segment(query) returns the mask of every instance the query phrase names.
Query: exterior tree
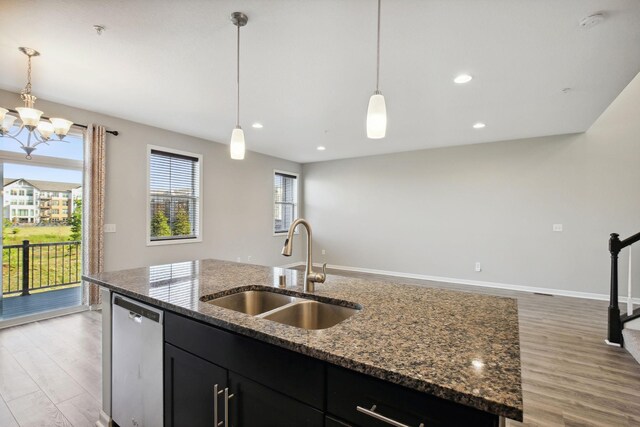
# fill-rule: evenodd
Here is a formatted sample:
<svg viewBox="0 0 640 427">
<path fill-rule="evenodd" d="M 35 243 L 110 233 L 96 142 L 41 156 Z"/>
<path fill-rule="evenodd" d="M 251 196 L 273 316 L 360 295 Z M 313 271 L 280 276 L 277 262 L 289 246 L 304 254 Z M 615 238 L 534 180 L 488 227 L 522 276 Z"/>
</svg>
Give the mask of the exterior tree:
<svg viewBox="0 0 640 427">
<path fill-rule="evenodd" d="M 82 200 L 78 198 L 74 202 L 75 206 L 73 212 L 69 221 L 71 228 L 71 233 L 69 239 L 71 241 L 77 241 L 81 240 L 82 232 Z"/>
<path fill-rule="evenodd" d="M 151 230 L 151 235 L 155 237 L 170 236 L 171 234 L 171 229 L 169 226 L 168 220 L 166 216 L 162 210 L 157 210 L 154 214 L 152 219 Z"/>
<path fill-rule="evenodd" d="M 191 235 L 191 225 L 188 214 L 185 208 L 181 207 L 176 211 L 175 220 L 173 226 L 173 236 L 180 236 Z"/>
</svg>

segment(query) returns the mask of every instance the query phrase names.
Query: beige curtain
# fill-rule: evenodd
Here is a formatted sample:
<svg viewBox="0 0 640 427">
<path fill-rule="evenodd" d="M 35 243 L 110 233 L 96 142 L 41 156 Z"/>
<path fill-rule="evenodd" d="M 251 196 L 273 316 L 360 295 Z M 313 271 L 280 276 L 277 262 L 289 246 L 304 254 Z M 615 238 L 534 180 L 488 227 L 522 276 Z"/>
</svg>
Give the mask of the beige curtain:
<svg viewBox="0 0 640 427">
<path fill-rule="evenodd" d="M 83 274 L 95 274 L 103 271 L 104 249 L 103 230 L 104 226 L 105 174 L 105 151 L 106 131 L 103 126 L 89 125 L 87 131 L 84 152 L 83 216 Z M 87 284 L 85 290 L 85 300 L 91 307 L 100 303 L 100 294 L 98 286 L 93 284 Z"/>
</svg>

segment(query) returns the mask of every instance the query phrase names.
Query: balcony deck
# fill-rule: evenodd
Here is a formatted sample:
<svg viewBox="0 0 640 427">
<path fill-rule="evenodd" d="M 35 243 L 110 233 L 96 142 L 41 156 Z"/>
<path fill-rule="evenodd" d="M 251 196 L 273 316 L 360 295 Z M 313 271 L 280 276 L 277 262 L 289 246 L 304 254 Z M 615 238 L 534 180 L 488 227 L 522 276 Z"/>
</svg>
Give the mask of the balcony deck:
<svg viewBox="0 0 640 427">
<path fill-rule="evenodd" d="M 75 287 L 58 290 L 52 290 L 44 292 L 36 293 L 26 296 L 13 296 L 0 299 L 0 321 L 21 317 L 28 315 L 78 306 L 82 304 L 82 287 L 79 285 Z"/>
</svg>

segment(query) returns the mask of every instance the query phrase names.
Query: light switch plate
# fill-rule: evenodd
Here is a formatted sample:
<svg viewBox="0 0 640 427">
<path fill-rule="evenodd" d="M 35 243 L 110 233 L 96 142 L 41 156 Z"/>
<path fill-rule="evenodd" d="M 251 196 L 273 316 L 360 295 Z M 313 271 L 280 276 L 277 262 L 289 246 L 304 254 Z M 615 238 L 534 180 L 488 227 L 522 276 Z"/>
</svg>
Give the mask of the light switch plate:
<svg viewBox="0 0 640 427">
<path fill-rule="evenodd" d="M 104 224 L 104 232 L 107 233 L 115 233 L 116 231 L 116 224 Z"/>
<path fill-rule="evenodd" d="M 553 224 L 553 231 L 556 232 L 562 232 L 563 230 L 563 225 L 561 224 Z"/>
</svg>

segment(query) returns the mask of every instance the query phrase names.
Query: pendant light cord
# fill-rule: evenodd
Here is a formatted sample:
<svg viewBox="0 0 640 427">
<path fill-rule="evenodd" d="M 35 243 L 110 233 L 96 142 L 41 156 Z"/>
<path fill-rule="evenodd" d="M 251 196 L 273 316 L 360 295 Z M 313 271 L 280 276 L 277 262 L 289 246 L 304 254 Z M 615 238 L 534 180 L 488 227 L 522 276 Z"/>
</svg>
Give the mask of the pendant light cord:
<svg viewBox="0 0 640 427">
<path fill-rule="evenodd" d="M 378 0 L 378 5 L 377 28 L 377 55 L 376 78 L 376 93 L 380 93 L 379 88 L 380 61 L 380 30 L 381 24 L 380 26 L 381 18 L 381 0 Z"/>
<path fill-rule="evenodd" d="M 236 23 L 237 27 L 237 119 L 236 128 L 240 127 L 239 123 L 240 101 L 240 25 Z"/>
</svg>

